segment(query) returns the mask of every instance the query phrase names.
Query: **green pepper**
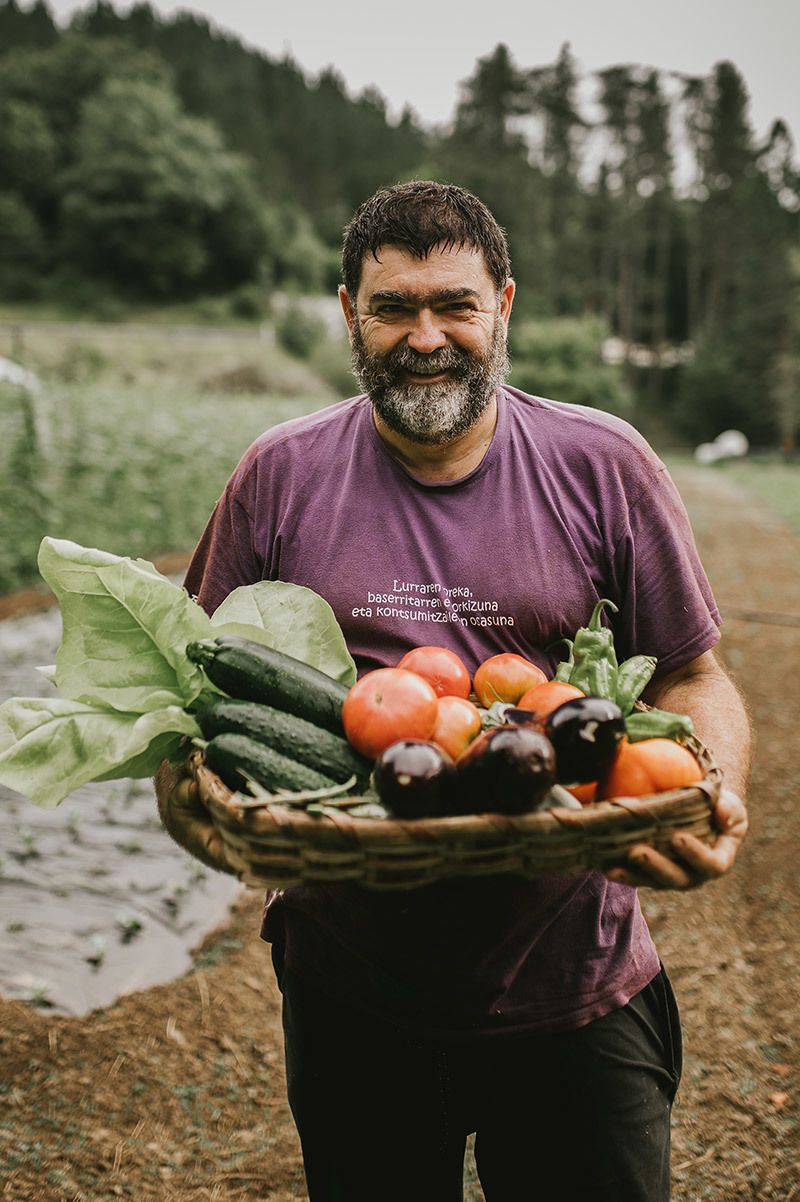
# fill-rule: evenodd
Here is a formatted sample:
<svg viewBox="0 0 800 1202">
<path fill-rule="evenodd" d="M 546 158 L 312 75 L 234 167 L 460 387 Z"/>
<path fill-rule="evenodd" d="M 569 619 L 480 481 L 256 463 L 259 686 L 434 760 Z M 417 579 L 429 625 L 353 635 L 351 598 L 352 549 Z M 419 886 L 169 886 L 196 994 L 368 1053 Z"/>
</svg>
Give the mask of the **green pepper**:
<svg viewBox="0 0 800 1202">
<path fill-rule="evenodd" d="M 636 711 L 628 715 L 625 720 L 626 734 L 630 742 L 636 742 L 651 738 L 665 738 L 676 739 L 693 734 L 693 723 L 688 716 L 654 708 L 643 711 Z"/>
<path fill-rule="evenodd" d="M 597 603 L 587 626 L 579 628 L 576 633 L 572 650 L 573 667 L 567 682 L 582 690 L 586 695 L 598 696 L 614 700 L 616 692 L 616 682 L 618 667 L 611 628 L 602 625 L 601 616 L 604 607 L 609 606 L 614 612 L 618 612 L 618 607 L 608 599 L 600 599 Z"/>
<path fill-rule="evenodd" d="M 655 657 L 644 655 L 636 655 L 624 661 L 619 667 L 616 682 L 616 695 L 614 699 L 625 715 L 631 712 L 634 704 L 653 675 L 657 662 Z"/>
<path fill-rule="evenodd" d="M 572 640 L 565 638 L 552 646 L 557 646 L 562 643 L 566 645 L 568 649 L 568 658 L 560 662 L 557 667 L 554 674 L 553 679 L 564 683 L 568 683 L 574 666 L 574 644 Z"/>
</svg>

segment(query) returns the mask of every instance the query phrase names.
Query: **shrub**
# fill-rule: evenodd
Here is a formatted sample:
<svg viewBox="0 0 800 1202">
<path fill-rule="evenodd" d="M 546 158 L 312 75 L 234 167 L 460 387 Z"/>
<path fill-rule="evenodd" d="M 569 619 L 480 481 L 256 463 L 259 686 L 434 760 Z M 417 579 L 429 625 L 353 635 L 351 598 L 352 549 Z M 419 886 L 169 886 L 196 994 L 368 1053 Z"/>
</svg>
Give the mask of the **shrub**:
<svg viewBox="0 0 800 1202">
<path fill-rule="evenodd" d="M 285 308 L 276 322 L 275 331 L 278 342 L 287 351 L 298 358 L 306 360 L 310 358 L 315 348 L 327 338 L 326 327 L 322 320 L 296 302 L 292 302 Z"/>
<path fill-rule="evenodd" d="M 627 416 L 632 408 L 633 399 L 619 367 L 604 364 L 601 357 L 601 345 L 608 332 L 603 323 L 594 317 L 529 320 L 510 327 L 510 347 L 512 359 L 511 384 L 527 392 L 561 401 L 593 407 Z"/>
</svg>

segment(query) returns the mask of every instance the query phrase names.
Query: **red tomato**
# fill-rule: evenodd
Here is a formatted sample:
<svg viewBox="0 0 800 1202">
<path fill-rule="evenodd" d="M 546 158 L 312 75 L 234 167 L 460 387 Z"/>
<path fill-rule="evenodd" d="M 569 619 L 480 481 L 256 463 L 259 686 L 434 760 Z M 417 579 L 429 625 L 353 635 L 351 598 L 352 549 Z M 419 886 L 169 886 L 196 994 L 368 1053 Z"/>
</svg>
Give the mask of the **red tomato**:
<svg viewBox="0 0 800 1202">
<path fill-rule="evenodd" d="M 547 681 L 547 676 L 542 670 L 520 655 L 513 653 L 502 653 L 489 658 L 480 665 L 475 674 L 473 682 L 473 688 L 482 705 L 488 708 L 495 701 L 507 702 L 516 705 L 522 696 L 531 688 Z"/>
<path fill-rule="evenodd" d="M 670 739 L 664 738 L 652 738 L 632 743 L 623 738 L 610 769 L 599 783 L 596 796 L 597 800 L 628 796 L 632 797 L 645 796 L 688 786 L 703 779 L 703 771 L 698 761 L 689 749 Z"/>
<path fill-rule="evenodd" d="M 466 699 L 454 696 L 444 696 L 439 699 L 436 723 L 430 740 L 456 760 L 481 732 L 482 726 L 481 716 L 476 706 Z"/>
<path fill-rule="evenodd" d="M 419 675 L 431 685 L 438 696 L 454 696 L 467 699 L 471 692 L 470 677 L 467 669 L 457 654 L 447 648 L 435 646 L 416 647 L 405 654 L 396 666 L 411 671 Z"/>
<path fill-rule="evenodd" d="M 582 805 L 587 805 L 593 803 L 596 798 L 597 782 L 590 782 L 571 786 L 566 786 L 568 792 L 572 794 Z"/>
<path fill-rule="evenodd" d="M 564 702 L 586 695 L 576 687 L 560 681 L 547 681 L 536 685 L 526 691 L 517 704 L 518 708 L 529 710 L 539 722 L 547 717 L 550 713 Z"/>
<path fill-rule="evenodd" d="M 367 757 L 375 759 L 388 747 L 399 740 L 412 739 L 429 740 L 435 726 L 438 710 L 438 699 L 432 687 L 417 674 L 400 668 L 386 668 L 370 671 L 354 684 L 344 700 L 342 716 L 345 733 L 350 744 Z"/>
</svg>

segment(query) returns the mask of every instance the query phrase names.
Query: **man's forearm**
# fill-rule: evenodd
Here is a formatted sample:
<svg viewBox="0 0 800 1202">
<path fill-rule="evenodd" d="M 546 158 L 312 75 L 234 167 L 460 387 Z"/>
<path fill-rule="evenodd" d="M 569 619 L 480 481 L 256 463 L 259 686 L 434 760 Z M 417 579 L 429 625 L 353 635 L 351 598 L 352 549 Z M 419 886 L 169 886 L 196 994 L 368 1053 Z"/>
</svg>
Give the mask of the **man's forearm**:
<svg viewBox="0 0 800 1202">
<path fill-rule="evenodd" d="M 650 688 L 644 696 L 648 702 L 660 708 L 690 715 L 697 736 L 709 750 L 723 772 L 725 785 L 744 798 L 746 793 L 751 761 L 751 729 L 745 702 L 735 685 L 710 651 L 685 668 L 671 674 Z"/>
</svg>

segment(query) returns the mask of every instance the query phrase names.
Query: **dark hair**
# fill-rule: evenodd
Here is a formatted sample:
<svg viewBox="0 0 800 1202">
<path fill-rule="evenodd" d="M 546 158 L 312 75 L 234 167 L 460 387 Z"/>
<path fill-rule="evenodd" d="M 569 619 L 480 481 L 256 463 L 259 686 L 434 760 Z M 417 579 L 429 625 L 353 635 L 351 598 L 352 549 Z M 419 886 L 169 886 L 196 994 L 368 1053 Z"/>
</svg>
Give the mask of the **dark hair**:
<svg viewBox="0 0 800 1202">
<path fill-rule="evenodd" d="M 348 294 L 354 303 L 360 282 L 364 257 L 370 253 L 376 258 L 380 247 L 388 245 L 398 246 L 423 260 L 436 245 L 448 248 L 469 246 L 483 252 L 487 268 L 498 290 L 504 286 L 510 275 L 511 269 L 506 235 L 486 205 L 473 194 L 458 186 L 428 180 L 406 182 L 378 191 L 360 206 L 344 231 L 342 259 L 342 279 Z"/>
</svg>

